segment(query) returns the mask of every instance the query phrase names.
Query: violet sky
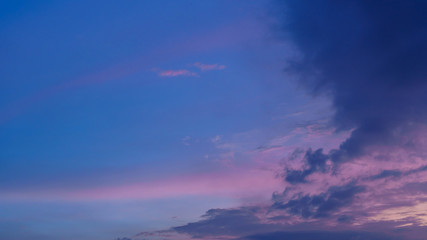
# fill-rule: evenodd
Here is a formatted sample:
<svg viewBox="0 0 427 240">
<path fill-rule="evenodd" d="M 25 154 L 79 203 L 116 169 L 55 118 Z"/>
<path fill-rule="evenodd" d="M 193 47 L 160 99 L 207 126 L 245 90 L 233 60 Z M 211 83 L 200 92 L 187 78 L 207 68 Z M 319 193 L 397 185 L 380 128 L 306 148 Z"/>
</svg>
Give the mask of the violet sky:
<svg viewBox="0 0 427 240">
<path fill-rule="evenodd" d="M 427 231 L 427 2 L 420 0 L 292 0 L 284 1 L 168 0 L 146 1 L 1 1 L 0 10 L 0 239 L 17 240 L 190 240 L 259 240 L 426 239 Z"/>
</svg>

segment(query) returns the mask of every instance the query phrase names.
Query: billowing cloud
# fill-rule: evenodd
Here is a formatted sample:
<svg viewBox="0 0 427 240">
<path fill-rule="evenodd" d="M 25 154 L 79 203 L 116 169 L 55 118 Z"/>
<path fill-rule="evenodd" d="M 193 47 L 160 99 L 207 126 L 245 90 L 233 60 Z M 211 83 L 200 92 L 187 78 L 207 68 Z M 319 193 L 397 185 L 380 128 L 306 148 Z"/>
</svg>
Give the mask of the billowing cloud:
<svg viewBox="0 0 427 240">
<path fill-rule="evenodd" d="M 411 147 L 412 139 L 404 138 L 420 124 L 425 124 L 427 119 L 427 70 L 425 66 L 427 62 L 427 21 L 424 16 L 427 3 L 422 1 L 414 1 L 409 3 L 405 1 L 347 1 L 343 4 L 332 1 L 289 1 L 281 3 L 284 11 L 281 31 L 298 48 L 301 54 L 300 59 L 292 59 L 286 70 L 296 75 L 309 92 L 316 94 L 325 94 L 331 97 L 335 111 L 333 123 L 338 130 L 353 129 L 351 136 L 336 149 L 323 155 L 336 165 L 363 155 L 373 146 L 399 146 Z M 305 171 L 300 180 L 315 171 Z M 295 171 L 289 174 L 296 175 Z"/>
<path fill-rule="evenodd" d="M 325 95 L 331 98 L 335 112 L 330 126 L 337 131 L 351 131 L 351 135 L 336 148 L 326 152 L 321 148 L 315 150 L 309 149 L 300 158 L 301 166 L 296 168 L 286 167 L 282 177 L 289 185 L 273 206 L 305 219 L 325 217 L 330 218 L 335 214 L 343 214 L 339 217 L 333 216 L 340 223 L 366 224 L 373 221 L 399 221 L 403 224 L 409 222 L 423 226 L 423 221 L 417 216 L 426 196 L 418 190 L 422 187 L 417 185 L 418 193 L 398 195 L 409 184 L 425 181 L 426 175 L 423 171 L 426 163 L 425 140 L 424 134 L 427 121 L 427 68 L 423 67 L 427 64 L 427 21 L 424 16 L 427 6 L 426 2 L 416 1 L 411 2 L 399 1 L 288 1 L 279 3 L 282 7 L 283 13 L 279 32 L 300 51 L 298 59 L 291 59 L 286 67 L 286 72 L 293 74 L 307 91 L 315 96 Z M 354 202 L 356 196 L 364 200 Z M 395 216 L 405 210 L 407 214 Z"/>
</svg>

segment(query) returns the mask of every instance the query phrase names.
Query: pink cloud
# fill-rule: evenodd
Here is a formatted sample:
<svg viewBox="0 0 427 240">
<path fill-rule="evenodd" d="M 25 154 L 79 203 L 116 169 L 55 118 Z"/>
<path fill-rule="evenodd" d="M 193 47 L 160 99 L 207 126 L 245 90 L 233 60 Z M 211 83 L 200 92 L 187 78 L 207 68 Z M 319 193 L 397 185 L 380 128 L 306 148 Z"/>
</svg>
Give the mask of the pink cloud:
<svg viewBox="0 0 427 240">
<path fill-rule="evenodd" d="M 225 65 L 215 64 L 205 64 L 198 62 L 194 63 L 193 65 L 198 68 L 202 71 L 218 70 L 222 70 L 226 68 L 226 66 Z"/>
<path fill-rule="evenodd" d="M 158 75 L 162 77 L 170 77 L 185 76 L 198 77 L 199 75 L 197 73 L 189 71 L 190 70 L 183 69 L 179 69 L 181 70 L 166 70 L 158 72 Z"/>
<path fill-rule="evenodd" d="M 77 189 L 51 189 L 32 191 L 6 192 L 2 193 L 0 199 L 7 200 L 40 200 L 40 201 L 53 199 L 67 201 L 80 201 L 103 200 L 126 199 L 156 199 L 185 196 L 220 196 L 230 198 L 269 196 L 271 192 L 279 190 L 283 187 L 281 180 L 277 178 L 269 171 L 254 169 L 248 169 L 232 172 L 216 172 L 208 174 L 199 174 L 188 176 L 175 177 L 167 179 L 144 182 L 136 182 L 118 186 L 109 186 L 93 187 Z"/>
</svg>

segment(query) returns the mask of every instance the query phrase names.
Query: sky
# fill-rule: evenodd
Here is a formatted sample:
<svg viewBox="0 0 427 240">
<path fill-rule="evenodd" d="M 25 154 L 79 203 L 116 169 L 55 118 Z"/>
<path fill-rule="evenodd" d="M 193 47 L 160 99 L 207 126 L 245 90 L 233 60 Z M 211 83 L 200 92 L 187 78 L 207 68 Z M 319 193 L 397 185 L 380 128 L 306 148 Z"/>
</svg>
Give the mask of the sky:
<svg viewBox="0 0 427 240">
<path fill-rule="evenodd" d="M 419 0 L 351 0 L 347 1 L 325 0 L 247 0 L 226 1 L 168 0 L 144 1 L 1 1 L 0 9 L 0 238 L 12 240 L 190 240 L 324 240 L 344 239 L 389 240 L 421 240 L 427 233 L 427 48 L 427 2 Z"/>
</svg>

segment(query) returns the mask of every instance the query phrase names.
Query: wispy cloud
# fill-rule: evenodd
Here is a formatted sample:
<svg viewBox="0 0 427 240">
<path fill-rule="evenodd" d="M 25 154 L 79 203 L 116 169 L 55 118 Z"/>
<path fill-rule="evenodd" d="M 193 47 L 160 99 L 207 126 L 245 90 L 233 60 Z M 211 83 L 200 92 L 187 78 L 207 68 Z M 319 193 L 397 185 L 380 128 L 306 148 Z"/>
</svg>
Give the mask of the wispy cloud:
<svg viewBox="0 0 427 240">
<path fill-rule="evenodd" d="M 198 68 L 202 71 L 221 70 L 222 70 L 226 68 L 226 66 L 225 65 L 217 64 L 205 64 L 198 62 L 197 62 L 192 65 Z"/>
<path fill-rule="evenodd" d="M 1 195 L 0 200 L 28 200 L 28 199 L 41 201 L 54 199 L 61 201 L 81 201 L 104 200 L 131 199 L 161 199 L 184 196 L 221 196 L 225 198 L 235 198 L 243 196 L 264 196 L 281 188 L 282 183 L 281 179 L 276 178 L 268 171 L 256 169 L 251 170 L 243 169 L 238 171 L 222 172 L 213 172 L 209 174 L 198 174 L 146 181 L 139 181 L 118 186 L 89 187 L 85 189 L 66 189 L 60 188 L 43 191 L 15 191 L 7 192 L 1 191 Z"/>
<path fill-rule="evenodd" d="M 153 69 L 154 72 L 157 72 L 158 76 L 163 77 L 177 77 L 181 76 L 196 77 L 200 77 L 199 73 L 186 69 L 182 69 L 172 70 L 173 69 L 165 70 L 161 70 L 157 68 Z M 194 67 L 198 68 L 201 72 L 216 70 L 222 70 L 226 68 L 226 66 L 225 65 L 217 64 L 205 64 L 198 62 L 195 63 L 187 65 L 190 67 Z"/>
<path fill-rule="evenodd" d="M 198 77 L 200 76 L 196 73 L 185 69 L 181 69 L 177 70 L 166 70 L 158 71 L 158 76 L 163 77 L 170 77 L 187 76 L 194 77 Z"/>
</svg>

